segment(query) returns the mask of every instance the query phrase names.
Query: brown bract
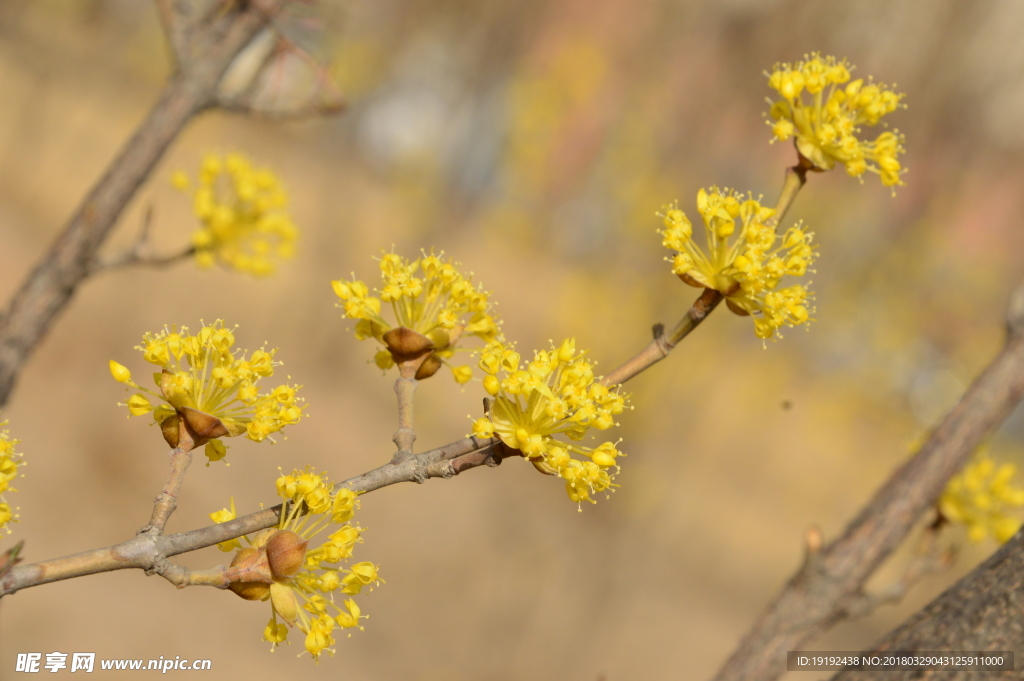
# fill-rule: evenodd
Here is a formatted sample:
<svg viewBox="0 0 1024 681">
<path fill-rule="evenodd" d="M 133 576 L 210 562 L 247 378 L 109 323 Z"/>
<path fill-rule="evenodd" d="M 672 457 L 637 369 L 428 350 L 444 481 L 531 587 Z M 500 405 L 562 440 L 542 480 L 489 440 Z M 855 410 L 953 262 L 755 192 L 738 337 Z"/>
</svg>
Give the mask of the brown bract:
<svg viewBox="0 0 1024 681">
<path fill-rule="evenodd" d="M 427 353 L 435 349 L 433 341 L 426 336 L 404 326 L 400 326 L 383 333 L 382 340 L 396 363 L 400 365 L 404 363 L 414 361 L 421 358 Z"/>
<path fill-rule="evenodd" d="M 296 533 L 289 530 L 281 530 L 273 534 L 267 542 L 265 549 L 271 573 L 275 579 L 284 579 L 293 576 L 299 572 L 305 562 L 306 550 L 309 542 Z"/>
<path fill-rule="evenodd" d="M 172 447 L 176 448 L 180 446 L 187 450 L 200 446 L 215 438 L 238 435 L 245 430 L 241 426 L 229 427 L 219 418 L 190 407 L 181 407 L 176 410 L 174 415 L 167 418 L 160 425 L 161 432 L 166 442 Z M 191 441 L 191 446 L 184 446 Z"/>
<path fill-rule="evenodd" d="M 416 380 L 422 380 L 431 377 L 439 370 L 442 365 L 441 361 L 436 354 L 430 354 L 425 358 L 416 371 L 415 376 Z"/>
<path fill-rule="evenodd" d="M 449 330 L 437 327 L 426 336 L 403 326 L 391 329 L 383 334 L 381 338 L 396 364 L 410 373 L 415 372 L 415 379 L 421 380 L 431 377 L 440 369 L 443 363 L 437 352 L 451 348 L 458 340 L 466 327 L 460 324 Z"/>
<path fill-rule="evenodd" d="M 247 547 L 240 550 L 235 556 L 230 565 L 230 573 L 234 579 L 229 583 L 228 588 L 242 598 L 246 600 L 261 600 L 269 594 L 269 586 L 273 581 L 265 547 Z"/>
<path fill-rule="evenodd" d="M 704 285 L 699 282 L 690 275 L 686 273 L 676 275 L 685 283 L 693 287 L 700 288 L 704 288 Z"/>
</svg>

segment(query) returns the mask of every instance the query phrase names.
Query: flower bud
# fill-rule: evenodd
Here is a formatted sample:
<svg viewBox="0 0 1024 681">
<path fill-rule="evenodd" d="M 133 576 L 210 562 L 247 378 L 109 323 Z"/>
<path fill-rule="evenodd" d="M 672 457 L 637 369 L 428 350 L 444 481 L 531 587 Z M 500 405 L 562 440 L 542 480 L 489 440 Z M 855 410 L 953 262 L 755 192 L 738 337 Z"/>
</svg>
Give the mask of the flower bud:
<svg viewBox="0 0 1024 681">
<path fill-rule="evenodd" d="M 277 614 L 289 624 L 294 625 L 298 617 L 299 607 L 294 591 L 291 587 L 275 582 L 269 588 L 272 604 Z"/>
<path fill-rule="evenodd" d="M 128 369 L 114 360 L 109 360 L 109 367 L 112 377 L 117 381 L 121 383 L 126 383 L 131 380 L 131 374 Z"/>
</svg>

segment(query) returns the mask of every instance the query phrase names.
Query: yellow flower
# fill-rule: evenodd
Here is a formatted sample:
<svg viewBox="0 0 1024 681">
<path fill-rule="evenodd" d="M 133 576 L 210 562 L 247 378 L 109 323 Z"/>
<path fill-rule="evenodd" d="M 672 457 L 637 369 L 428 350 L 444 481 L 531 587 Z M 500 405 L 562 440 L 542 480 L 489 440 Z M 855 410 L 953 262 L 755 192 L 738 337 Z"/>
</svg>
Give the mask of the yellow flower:
<svg viewBox="0 0 1024 681">
<path fill-rule="evenodd" d="M 780 96 L 779 100 L 769 100 L 772 131 L 777 139 L 784 140 L 794 137 L 797 149 L 817 170 L 831 170 L 837 162 L 844 165 L 849 175 L 859 177 L 867 170 L 878 174 L 884 186 L 902 185 L 899 155 L 904 152 L 904 138 L 898 131 L 884 132 L 872 141 L 864 141 L 858 138 L 862 125 L 874 126 L 887 114 L 902 106 L 903 94 L 896 93 L 884 85 L 858 79 L 850 82 L 852 67 L 845 61 L 814 53 L 801 62 L 777 64 L 771 73 L 766 73 L 769 84 Z"/>
<path fill-rule="evenodd" d="M 274 360 L 277 349 L 268 351 L 262 348 L 250 354 L 231 349 L 235 341 L 233 331 L 218 320 L 209 326 L 204 325 L 196 335 L 190 335 L 187 327 L 165 327 L 161 332 L 144 334 L 142 345 L 136 347 L 147 361 L 161 368 L 161 372 L 153 375 L 158 392 L 140 386 L 132 379 L 129 369 L 114 361 L 109 362 L 112 376 L 128 388 L 141 391 L 131 395 L 124 405 L 134 417 L 152 412 L 165 439 L 173 448 L 184 442 L 183 433 L 189 435 L 193 447 L 206 443 L 205 452 L 210 461 L 224 459 L 227 447 L 217 438 L 243 435 L 258 443 L 284 428 L 301 420 L 304 406 L 295 392 L 302 386 L 280 385 L 268 392 L 261 392 L 259 382 L 264 378 L 270 377 L 281 363 Z M 154 406 L 145 393 L 163 403 Z"/>
<path fill-rule="evenodd" d="M 315 660 L 325 651 L 333 653 L 334 628 L 362 628 L 358 622 L 363 616 L 355 601 L 347 597 L 340 607 L 334 600 L 334 593 L 356 594 L 366 585 L 382 583 L 377 574 L 378 566 L 364 561 L 345 568 L 339 564 L 351 557 L 355 543 L 362 543 L 362 528 L 349 522 L 359 505 L 354 492 L 344 488 L 334 493 L 325 475 L 314 473 L 307 469 L 278 477 L 276 484 L 278 493 L 285 501 L 277 529 L 266 530 L 252 537 L 243 537 L 249 546 L 238 551 L 229 569 L 233 577 L 229 588 L 245 600 L 271 600 L 272 616 L 264 631 L 264 639 L 276 646 L 287 639 L 289 628 L 296 628 L 305 634 L 304 647 Z M 343 525 L 329 534 L 326 540 L 315 548 L 309 548 L 310 540 L 333 523 Z"/>
<path fill-rule="evenodd" d="M 260 276 L 272 274 L 276 269 L 276 259 L 293 257 L 298 232 L 287 211 L 288 196 L 275 175 L 267 169 L 255 168 L 247 158 L 238 154 L 228 154 L 225 158 L 209 152 L 204 158 L 199 174 L 197 188 L 192 193 L 193 209 L 201 224 L 191 239 L 199 266 L 210 267 L 216 262 L 227 268 Z M 190 190 L 190 179 L 180 170 L 172 175 L 171 182 L 174 187 L 186 193 Z"/>
<path fill-rule="evenodd" d="M 10 535 L 11 531 L 7 526 L 11 522 L 18 522 L 19 516 L 6 501 L 6 493 L 18 491 L 10 485 L 19 474 L 19 468 L 24 465 L 22 454 L 15 452 L 14 448 L 21 440 L 10 439 L 8 430 L 0 430 L 0 528 L 5 528 Z M 7 425 L 7 420 L 0 422 L 0 427 Z"/>
<path fill-rule="evenodd" d="M 1010 510 L 1024 506 L 1024 489 L 1014 486 L 1012 480 L 1017 469 L 1010 462 L 997 466 L 984 449 L 979 449 L 972 461 L 950 480 L 940 498 L 938 505 L 943 517 L 952 522 L 966 525 L 969 540 L 979 542 L 989 535 L 1001 543 L 1008 541 L 1021 527 L 1021 518 L 1010 514 Z"/>
<path fill-rule="evenodd" d="M 224 508 L 219 511 L 209 514 L 210 519 L 218 524 L 224 523 L 237 518 L 237 514 L 233 497 L 230 498 L 230 509 Z M 242 548 L 242 546 L 238 539 L 232 539 L 216 544 L 221 551 L 226 552 Z"/>
<path fill-rule="evenodd" d="M 457 352 L 459 341 L 467 336 L 475 336 L 487 343 L 500 337 L 498 324 L 490 311 L 489 293 L 471 283 L 472 275 L 466 276 L 459 272 L 455 263 L 432 253 L 412 262 L 392 253 L 386 253 L 381 257 L 382 288 L 374 291 L 379 297 L 372 295 L 368 286 L 362 281 L 333 281 L 332 286 L 346 317 L 357 320 L 355 335 L 360 340 L 372 337 L 387 348 L 376 353 L 374 362 L 385 371 L 397 363 L 422 359 L 415 378 L 424 380 L 438 371 Z M 453 366 L 452 372 L 456 382 L 465 383 L 472 378 L 472 370 L 467 366 Z M 381 315 L 382 303 L 390 306 L 393 322 Z"/>
<path fill-rule="evenodd" d="M 549 350 L 535 352 L 533 360 L 521 368 L 520 355 L 500 341 L 490 342 L 482 352 L 479 366 L 485 373 L 484 388 L 493 398 L 488 415 L 474 422 L 474 434 L 485 437 L 497 436 L 507 446 L 521 451 L 541 472 L 564 478 L 569 498 L 576 502 L 593 501 L 589 495 L 614 487 L 612 469 L 619 470 L 616 460 L 621 454 L 611 441 L 592 448 L 576 444 L 585 437 L 590 429 L 604 430 L 617 425 L 613 418 L 624 410 L 628 396 L 609 389 L 594 378 L 593 365 L 584 352 L 576 354 L 575 339 L 568 339 L 558 346 L 552 345 Z M 564 435 L 569 441 L 556 439 L 555 435 Z M 572 458 L 572 454 L 580 455 L 581 459 Z"/>
<path fill-rule="evenodd" d="M 799 224 L 786 231 L 780 239 L 771 220 L 775 210 L 762 206 L 758 201 L 729 190 L 711 187 L 709 191 L 699 190 L 696 204 L 704 224 L 708 249 L 707 253 L 694 242 L 690 220 L 676 204 L 666 205 L 658 215 L 663 218 L 663 246 L 677 253 L 671 260 L 675 274 L 692 286 L 714 289 L 723 295 L 730 310 L 742 316 L 754 315 L 755 334 L 762 339 L 772 338 L 782 326 L 796 326 L 810 321 L 813 310 L 807 306 L 811 295 L 805 285 L 779 286 L 785 276 L 800 277 L 807 273 L 816 258 L 815 248 L 811 244 L 814 234 L 804 230 Z"/>
</svg>

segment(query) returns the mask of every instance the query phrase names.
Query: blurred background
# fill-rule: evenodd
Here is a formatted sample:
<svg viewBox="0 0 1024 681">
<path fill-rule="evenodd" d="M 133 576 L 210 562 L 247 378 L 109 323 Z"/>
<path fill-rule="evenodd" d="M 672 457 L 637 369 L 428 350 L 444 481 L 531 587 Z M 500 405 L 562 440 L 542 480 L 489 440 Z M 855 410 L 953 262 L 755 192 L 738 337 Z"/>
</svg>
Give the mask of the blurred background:
<svg viewBox="0 0 1024 681">
<path fill-rule="evenodd" d="M 802 532 L 817 523 L 831 540 L 1000 347 L 1005 299 L 1022 277 L 1024 154 L 1024 12 L 1016 1 L 801 2 L 797 0 L 527 0 L 509 1 L 353 0 L 298 4 L 281 24 L 290 37 L 324 62 L 351 105 L 342 116 L 282 124 L 211 112 L 186 129 L 123 218 L 108 253 L 129 243 L 150 206 L 158 251 L 180 250 L 195 227 L 189 200 L 169 186 L 174 169 L 194 175 L 205 151 L 239 151 L 282 176 L 301 235 L 297 256 L 267 280 L 181 263 L 170 269 L 108 272 L 86 283 L 30 361 L 4 417 L 28 464 L 11 500 L 22 513 L 7 544 L 23 538 L 28 562 L 121 542 L 144 524 L 166 475 L 166 447 L 144 419 L 125 420 L 123 390 L 107 373 L 111 357 L 141 372 L 136 345 L 144 331 L 224 317 L 244 349 L 269 343 L 308 399 L 310 417 L 275 445 L 234 441 L 226 465 L 193 464 L 169 532 L 200 527 L 233 496 L 241 514 L 273 502 L 277 470 L 311 465 L 343 480 L 389 460 L 396 421 L 392 381 L 368 361 L 377 347 L 353 339 L 328 282 L 350 274 L 373 280 L 382 248 L 413 257 L 421 248 L 445 250 L 494 292 L 506 333 L 524 352 L 570 335 L 608 370 L 644 346 L 654 322 L 675 323 L 696 296 L 665 264 L 655 211 L 675 198 L 693 218 L 696 190 L 717 183 L 774 199 L 795 153 L 789 144 L 769 144 L 764 70 L 816 50 L 851 60 L 860 75 L 896 84 L 910 107 L 887 118 L 907 136 L 906 185 L 893 196 L 871 175 L 861 184 L 840 171 L 811 177 L 786 220 L 805 220 L 819 243 L 816 322 L 762 348 L 749 320 L 718 311 L 667 360 L 628 384 L 636 409 L 621 416 L 624 459 L 617 493 L 577 512 L 558 482 L 516 459 L 447 481 L 395 486 L 364 497 L 358 520 L 367 530 L 355 558 L 379 563 L 386 584 L 358 600 L 369 620 L 318 665 L 301 658 L 301 636 L 271 655 L 261 637 L 270 607 L 207 588 L 174 589 L 165 581 L 128 570 L 34 588 L 4 599 L 0 612 L 0 668 L 11 674 L 17 652 L 95 652 L 99 658 L 209 658 L 220 678 L 405 679 L 419 681 L 707 678 L 802 560 Z M 8 0 L 0 7 L 0 299 L 10 296 L 154 102 L 170 68 L 154 8 L 136 0 Z M 953 570 L 921 582 L 901 604 L 838 627 L 813 647 L 855 651 L 896 625 L 995 549 L 952 529 L 942 539 L 963 549 Z M 461 390 L 443 372 L 417 390 L 417 448 L 426 449 L 466 435 L 484 393 L 477 382 Z M 1024 421 L 1017 414 L 992 439 L 993 456 L 1019 463 Z M 307 85 L 285 57 L 275 95 L 286 101 Z M 871 583 L 882 588 L 901 576 L 910 555 L 905 549 Z M 211 548 L 182 558 L 188 567 L 212 567 L 226 556 Z"/>
</svg>

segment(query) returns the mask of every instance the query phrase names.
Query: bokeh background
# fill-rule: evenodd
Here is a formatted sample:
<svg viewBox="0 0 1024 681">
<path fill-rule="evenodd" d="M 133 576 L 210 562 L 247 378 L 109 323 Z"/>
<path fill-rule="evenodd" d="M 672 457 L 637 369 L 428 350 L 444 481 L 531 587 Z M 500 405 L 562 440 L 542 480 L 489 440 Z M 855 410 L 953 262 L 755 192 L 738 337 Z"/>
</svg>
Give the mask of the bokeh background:
<svg viewBox="0 0 1024 681">
<path fill-rule="evenodd" d="M 667 360 L 630 383 L 635 410 L 621 417 L 625 458 L 616 494 L 578 513 L 559 483 L 517 460 L 445 481 L 390 487 L 365 497 L 359 519 L 367 531 L 355 557 L 380 563 L 385 585 L 361 598 L 366 630 L 339 641 L 335 658 L 297 660 L 302 638 L 272 654 L 261 637 L 270 608 L 206 588 L 175 590 L 162 579 L 125 571 L 34 588 L 4 599 L 0 611 L 0 670 L 10 675 L 17 652 L 96 652 L 99 658 L 210 658 L 219 678 L 404 679 L 423 681 L 707 678 L 801 561 L 801 534 L 815 522 L 832 538 L 999 347 L 1004 300 L 1024 274 L 1020 217 L 1024 203 L 1024 10 L 1013 0 L 992 1 L 582 0 L 515 1 L 351 0 L 300 4 L 281 24 L 295 41 L 326 62 L 351 105 L 341 116 L 282 124 L 211 112 L 187 128 L 123 218 L 109 252 L 131 241 L 147 206 L 155 209 L 155 245 L 166 252 L 182 247 L 195 225 L 187 200 L 167 182 L 176 168 L 194 174 L 204 151 L 240 151 L 281 174 L 302 236 L 297 256 L 270 279 L 179 266 L 105 273 L 84 285 L 31 360 L 4 415 L 29 464 L 13 500 L 23 516 L 9 540 L 26 539 L 24 557 L 34 561 L 119 542 L 145 523 L 166 473 L 166 450 L 157 432 L 115 405 L 125 395 L 106 370 L 111 357 L 141 371 L 135 345 L 145 330 L 220 318 L 237 325 L 240 347 L 274 346 L 308 399 L 310 417 L 276 445 L 235 442 L 226 465 L 194 465 L 169 531 L 200 527 L 233 496 L 241 513 L 273 502 L 276 469 L 312 465 L 342 480 L 388 460 L 395 423 L 393 383 L 368 362 L 375 348 L 352 338 L 327 282 L 352 273 L 371 279 L 381 249 L 411 255 L 431 246 L 455 257 L 495 294 L 506 333 L 525 350 L 571 335 L 608 370 L 647 343 L 654 322 L 674 323 L 696 293 L 669 273 L 654 212 L 674 198 L 691 214 L 697 188 L 717 183 L 774 197 L 795 154 L 788 144 L 769 144 L 764 70 L 814 50 L 842 57 L 907 94 L 908 108 L 889 117 L 907 135 L 906 184 L 894 197 L 871 176 L 862 184 L 840 172 L 813 176 L 790 212 L 818 234 L 817 322 L 763 348 L 747 320 L 718 311 Z M 169 65 L 154 9 L 136 0 L 5 0 L 0 12 L 0 295 L 12 293 L 158 96 Z M 858 649 L 901 621 L 996 548 L 992 543 L 972 546 L 954 529 L 943 540 L 964 547 L 953 570 L 920 583 L 902 603 L 837 628 L 815 644 L 820 649 Z M 417 445 L 425 449 L 464 436 L 484 394 L 477 383 L 461 390 L 442 373 L 417 391 Z M 307 86 L 297 62 L 283 56 L 273 96 L 286 101 Z M 1024 424 L 1017 415 L 993 438 L 992 454 L 1016 462 Z M 881 588 L 900 576 L 908 559 L 904 550 L 872 582 Z M 218 565 L 224 554 L 210 548 L 182 559 L 190 568 Z"/>
</svg>

